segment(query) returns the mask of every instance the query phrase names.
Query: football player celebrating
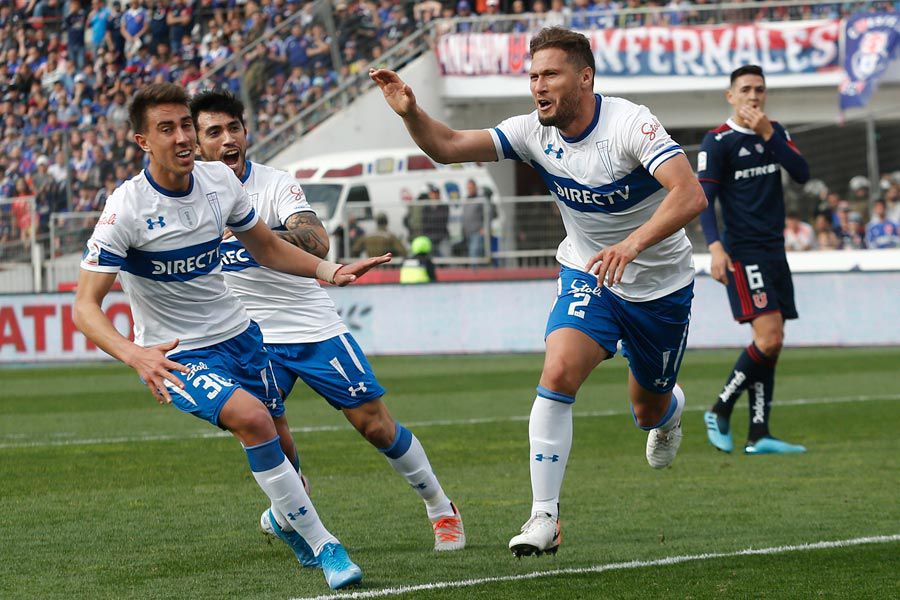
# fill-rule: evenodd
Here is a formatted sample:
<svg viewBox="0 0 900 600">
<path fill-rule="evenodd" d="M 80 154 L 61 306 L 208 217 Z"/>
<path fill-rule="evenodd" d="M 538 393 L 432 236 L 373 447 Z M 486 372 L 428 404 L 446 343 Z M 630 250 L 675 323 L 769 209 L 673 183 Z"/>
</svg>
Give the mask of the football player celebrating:
<svg viewBox="0 0 900 600">
<path fill-rule="evenodd" d="M 375 266 L 391 260 L 389 254 L 344 266 L 323 260 L 279 239 L 260 219 L 247 194 L 230 169 L 220 163 L 194 163 L 196 136 L 185 90 L 173 83 L 149 84 L 136 95 L 129 109 L 135 142 L 149 155 L 149 167 L 114 190 L 89 241 L 82 261 L 75 303 L 75 322 L 79 329 L 103 350 L 135 369 L 158 401 L 168 403 L 232 433 L 242 443 L 255 480 L 270 500 L 294 547 L 306 546 L 333 590 L 361 581 L 362 573 L 337 539 L 324 527 L 294 467 L 284 453 L 268 406 L 278 401 L 277 386 L 258 326 L 252 322 L 238 299 L 227 289 L 221 271 L 220 243 L 226 226 L 242 241 L 255 260 L 277 270 L 345 285 Z M 118 275 L 134 314 L 134 343 L 117 332 L 100 306 Z"/>
<path fill-rule="evenodd" d="M 465 546 L 465 536 L 460 514 L 444 492 L 417 437 L 392 418 L 382 398 L 385 393 L 366 358 L 339 315 L 331 299 L 314 279 L 279 272 L 262 266 L 245 252 L 240 239 L 226 239 L 222 246 L 226 282 L 243 303 L 262 331 L 263 340 L 271 357 L 280 395 L 272 410 L 285 452 L 290 456 L 297 455 L 284 412 L 284 402 L 299 377 L 343 415 L 385 457 L 390 465 L 421 496 L 434 531 L 436 551 L 460 550 Z M 228 92 L 203 91 L 192 99 L 191 110 L 198 132 L 199 149 L 204 160 L 224 162 L 237 176 L 253 202 L 259 217 L 285 240 L 323 258 L 329 250 L 328 235 L 306 199 L 300 184 L 285 172 L 246 159 L 247 131 L 243 119 L 244 105 Z M 261 522 L 264 530 L 279 534 L 264 511 Z"/>
<path fill-rule="evenodd" d="M 561 266 L 557 298 L 547 323 L 545 361 L 529 421 L 530 467 L 533 498 L 530 517 L 508 546 L 516 556 L 557 552 L 560 540 L 558 499 L 572 440 L 572 404 L 581 385 L 593 369 L 616 353 L 619 340 L 630 363 L 628 387 L 636 425 L 649 432 L 645 454 L 651 467 L 664 468 L 673 462 L 681 440 L 681 415 L 686 397 L 675 383 L 686 343 L 694 277 L 690 244 L 682 228 L 706 207 L 706 200 L 682 150 L 647 108 L 619 98 L 606 97 L 593 93 L 595 62 L 588 38 L 558 27 L 544 29 L 531 39 L 531 89 L 536 111 L 507 119 L 493 129 L 458 131 L 432 118 L 417 104 L 413 92 L 393 71 L 370 71 L 392 109 L 401 116 L 414 141 L 432 158 L 443 163 L 510 159 L 528 162 L 538 171 L 558 203 L 567 233 L 556 254 Z"/>
</svg>

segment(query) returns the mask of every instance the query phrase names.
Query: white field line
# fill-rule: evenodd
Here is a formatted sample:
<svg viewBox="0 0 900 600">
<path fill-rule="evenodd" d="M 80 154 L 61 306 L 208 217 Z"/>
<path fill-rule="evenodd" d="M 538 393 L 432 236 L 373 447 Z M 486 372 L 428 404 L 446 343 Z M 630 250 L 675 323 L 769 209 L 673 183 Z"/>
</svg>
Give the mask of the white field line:
<svg viewBox="0 0 900 600">
<path fill-rule="evenodd" d="M 26 434 L 14 433 L 6 435 L 0 434 L 0 440 L 6 439 L 11 441 L 0 442 L 0 450 L 12 449 L 105 444 L 133 443 L 231 437 L 231 433 L 215 430 L 201 432 L 174 434 L 143 434 L 109 437 L 56 439 L 45 439 L 29 441 L 22 440 Z M 900 394 L 878 394 L 853 396 L 806 398 L 777 401 L 776 407 L 865 402 L 884 400 L 900 401 Z M 419 421 L 404 422 L 405 426 L 412 428 L 482 424 L 528 421 L 529 415 Z M 349 424 L 302 427 L 291 427 L 293 433 L 312 433 L 346 431 L 352 429 Z M 580 412 L 574 412 L 574 418 L 588 418 L 630 415 L 630 409 L 615 409 L 611 410 Z M 698 412 L 707 410 L 707 405 L 687 407 L 683 410 L 690 412 Z M 50 435 L 57 437 L 73 436 L 72 432 L 56 432 Z"/>
<path fill-rule="evenodd" d="M 823 541 L 812 543 L 755 549 L 751 548 L 732 552 L 712 553 L 666 557 L 661 559 L 642 561 L 638 560 L 579 568 L 570 568 L 540 571 L 523 574 L 431 583 L 344 593 L 336 593 L 304 598 L 295 598 L 291 600 L 314 600 L 363 599 L 384 597 L 426 591 L 471 587 L 495 583 L 528 580 L 568 575 L 593 574 L 616 570 L 635 569 L 673 565 L 682 563 L 715 559 L 747 556 L 768 555 L 836 548 L 841 548 L 866 544 L 876 544 L 900 541 L 900 534 L 866 537 L 835 541 Z"/>
</svg>

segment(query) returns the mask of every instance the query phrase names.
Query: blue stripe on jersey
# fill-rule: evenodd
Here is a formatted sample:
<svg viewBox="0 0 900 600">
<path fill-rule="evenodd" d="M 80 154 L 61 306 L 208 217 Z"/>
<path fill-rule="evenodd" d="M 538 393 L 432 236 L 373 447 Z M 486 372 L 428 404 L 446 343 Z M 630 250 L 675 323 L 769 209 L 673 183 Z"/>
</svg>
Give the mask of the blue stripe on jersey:
<svg viewBox="0 0 900 600">
<path fill-rule="evenodd" d="M 242 227 L 249 223 L 256 215 L 255 209 L 251 208 L 251 211 L 242 219 L 235 223 L 227 223 L 228 227 L 237 228 Z"/>
<path fill-rule="evenodd" d="M 223 271 L 230 272 L 241 271 L 248 268 L 259 267 L 261 266 L 246 249 L 241 242 L 235 239 L 231 239 L 221 244 L 220 249 Z"/>
<path fill-rule="evenodd" d="M 673 151 L 681 150 L 681 147 L 677 144 L 672 144 L 659 152 L 649 161 L 647 163 L 647 167 L 652 166 L 655 161 L 661 156 L 666 153 Z"/>
<path fill-rule="evenodd" d="M 505 134 L 498 128 L 494 128 L 494 130 L 497 134 L 500 141 L 504 156 L 503 158 L 516 160 L 522 162 L 522 159 L 517 155 Z"/>
<path fill-rule="evenodd" d="M 126 258 L 125 258 L 101 248 L 98 260 L 98 266 L 111 266 L 120 268 L 126 263 Z"/>
<path fill-rule="evenodd" d="M 574 138 L 568 138 L 560 132 L 560 135 L 564 141 L 571 144 L 579 142 L 586 138 L 595 128 L 599 120 L 602 98 L 599 94 L 595 94 L 595 108 L 592 120 L 583 132 Z"/>
<path fill-rule="evenodd" d="M 182 191 L 170 190 L 161 186 L 155 180 L 151 175 L 149 169 L 144 169 L 145 177 L 152 187 L 162 194 L 169 197 L 185 197 L 191 194 L 194 186 L 194 177 L 192 173 L 189 174 L 189 185 L 187 191 Z"/>
<path fill-rule="evenodd" d="M 158 281 L 169 282 L 184 282 L 211 273 L 221 264 L 219 246 L 222 238 L 215 238 L 204 243 L 177 249 L 165 251 L 146 251 L 130 248 L 125 259 L 122 270 L 138 276 Z"/>
<path fill-rule="evenodd" d="M 609 184 L 597 187 L 588 186 L 572 179 L 552 174 L 533 160 L 532 165 L 542 178 L 549 189 L 559 200 L 572 209 L 582 212 L 594 212 L 615 213 L 630 209 L 663 187 L 642 165 L 624 177 Z"/>
<path fill-rule="evenodd" d="M 250 176 L 252 169 L 252 164 L 249 160 L 245 160 L 245 168 L 243 177 L 240 178 L 241 184 L 246 183 Z"/>
</svg>

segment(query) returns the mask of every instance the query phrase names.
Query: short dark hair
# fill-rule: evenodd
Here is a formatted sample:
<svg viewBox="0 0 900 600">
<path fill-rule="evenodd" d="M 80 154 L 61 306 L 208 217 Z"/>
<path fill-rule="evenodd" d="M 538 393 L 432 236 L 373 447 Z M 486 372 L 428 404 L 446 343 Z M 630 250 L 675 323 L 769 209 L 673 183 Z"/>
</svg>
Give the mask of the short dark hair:
<svg viewBox="0 0 900 600">
<path fill-rule="evenodd" d="M 144 133 L 147 127 L 146 116 L 147 110 L 156 106 L 166 104 L 179 104 L 189 107 L 189 97 L 187 93 L 182 87 L 172 83 L 156 83 L 145 86 L 135 95 L 129 107 L 129 118 L 132 129 L 136 133 Z"/>
<path fill-rule="evenodd" d="M 730 76 L 730 84 L 734 84 L 735 80 L 744 75 L 756 75 L 762 77 L 765 82 L 765 76 L 761 67 L 757 65 L 744 65 L 734 70 Z"/>
<path fill-rule="evenodd" d="M 590 42 L 583 34 L 560 27 L 545 27 L 535 36 L 531 38 L 529 50 L 532 57 L 540 50 L 551 48 L 558 48 L 565 52 L 569 61 L 575 65 L 579 70 L 589 66 L 595 75 L 596 69 L 594 55 L 591 49 Z"/>
<path fill-rule="evenodd" d="M 195 124 L 201 112 L 211 112 L 224 113 L 239 120 L 242 126 L 244 123 L 244 104 L 229 91 L 204 90 L 195 95 L 190 102 L 190 111 Z"/>
</svg>

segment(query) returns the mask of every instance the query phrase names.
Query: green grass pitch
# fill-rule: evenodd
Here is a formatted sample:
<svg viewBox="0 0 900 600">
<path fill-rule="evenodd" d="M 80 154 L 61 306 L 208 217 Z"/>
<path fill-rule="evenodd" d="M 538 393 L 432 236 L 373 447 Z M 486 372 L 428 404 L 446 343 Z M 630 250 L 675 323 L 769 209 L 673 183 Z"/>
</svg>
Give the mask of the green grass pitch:
<svg viewBox="0 0 900 600">
<path fill-rule="evenodd" d="M 288 411 L 319 513 L 366 573 L 358 592 L 434 584 L 434 589 L 417 588 L 404 598 L 900 598 L 900 441 L 899 349 L 787 349 L 779 362 L 772 433 L 810 448 L 806 455 L 752 457 L 719 453 L 707 444 L 702 420 L 738 352 L 689 352 L 679 379 L 687 394 L 684 443 L 673 467 L 659 472 L 648 467 L 644 457 L 645 434 L 633 426 L 626 401 L 626 363 L 620 357 L 598 368 L 580 392 L 575 408 L 575 437 L 562 494 L 563 543 L 558 555 L 515 560 L 505 546 L 529 513 L 527 418 L 541 366 L 540 355 L 394 358 L 373 359 L 393 415 L 419 436 L 445 489 L 462 510 L 469 543 L 463 552 L 436 556 L 429 524 L 420 500 L 339 414 L 302 385 L 288 401 Z M 268 540 L 258 529 L 258 515 L 268 503 L 253 480 L 239 444 L 203 422 L 158 404 L 122 365 L 85 366 L 0 370 L 0 598 L 173 599 L 292 599 L 330 594 L 319 571 L 301 569 L 283 543 Z M 871 536 L 895 536 L 875 543 L 657 564 L 660 559 L 856 539 Z M 586 569 L 637 560 L 634 567 L 525 578 L 531 572 Z M 742 445 L 748 418 L 746 397 L 739 402 L 734 419 L 736 445 Z M 474 579 L 463 588 L 444 585 Z"/>
</svg>

